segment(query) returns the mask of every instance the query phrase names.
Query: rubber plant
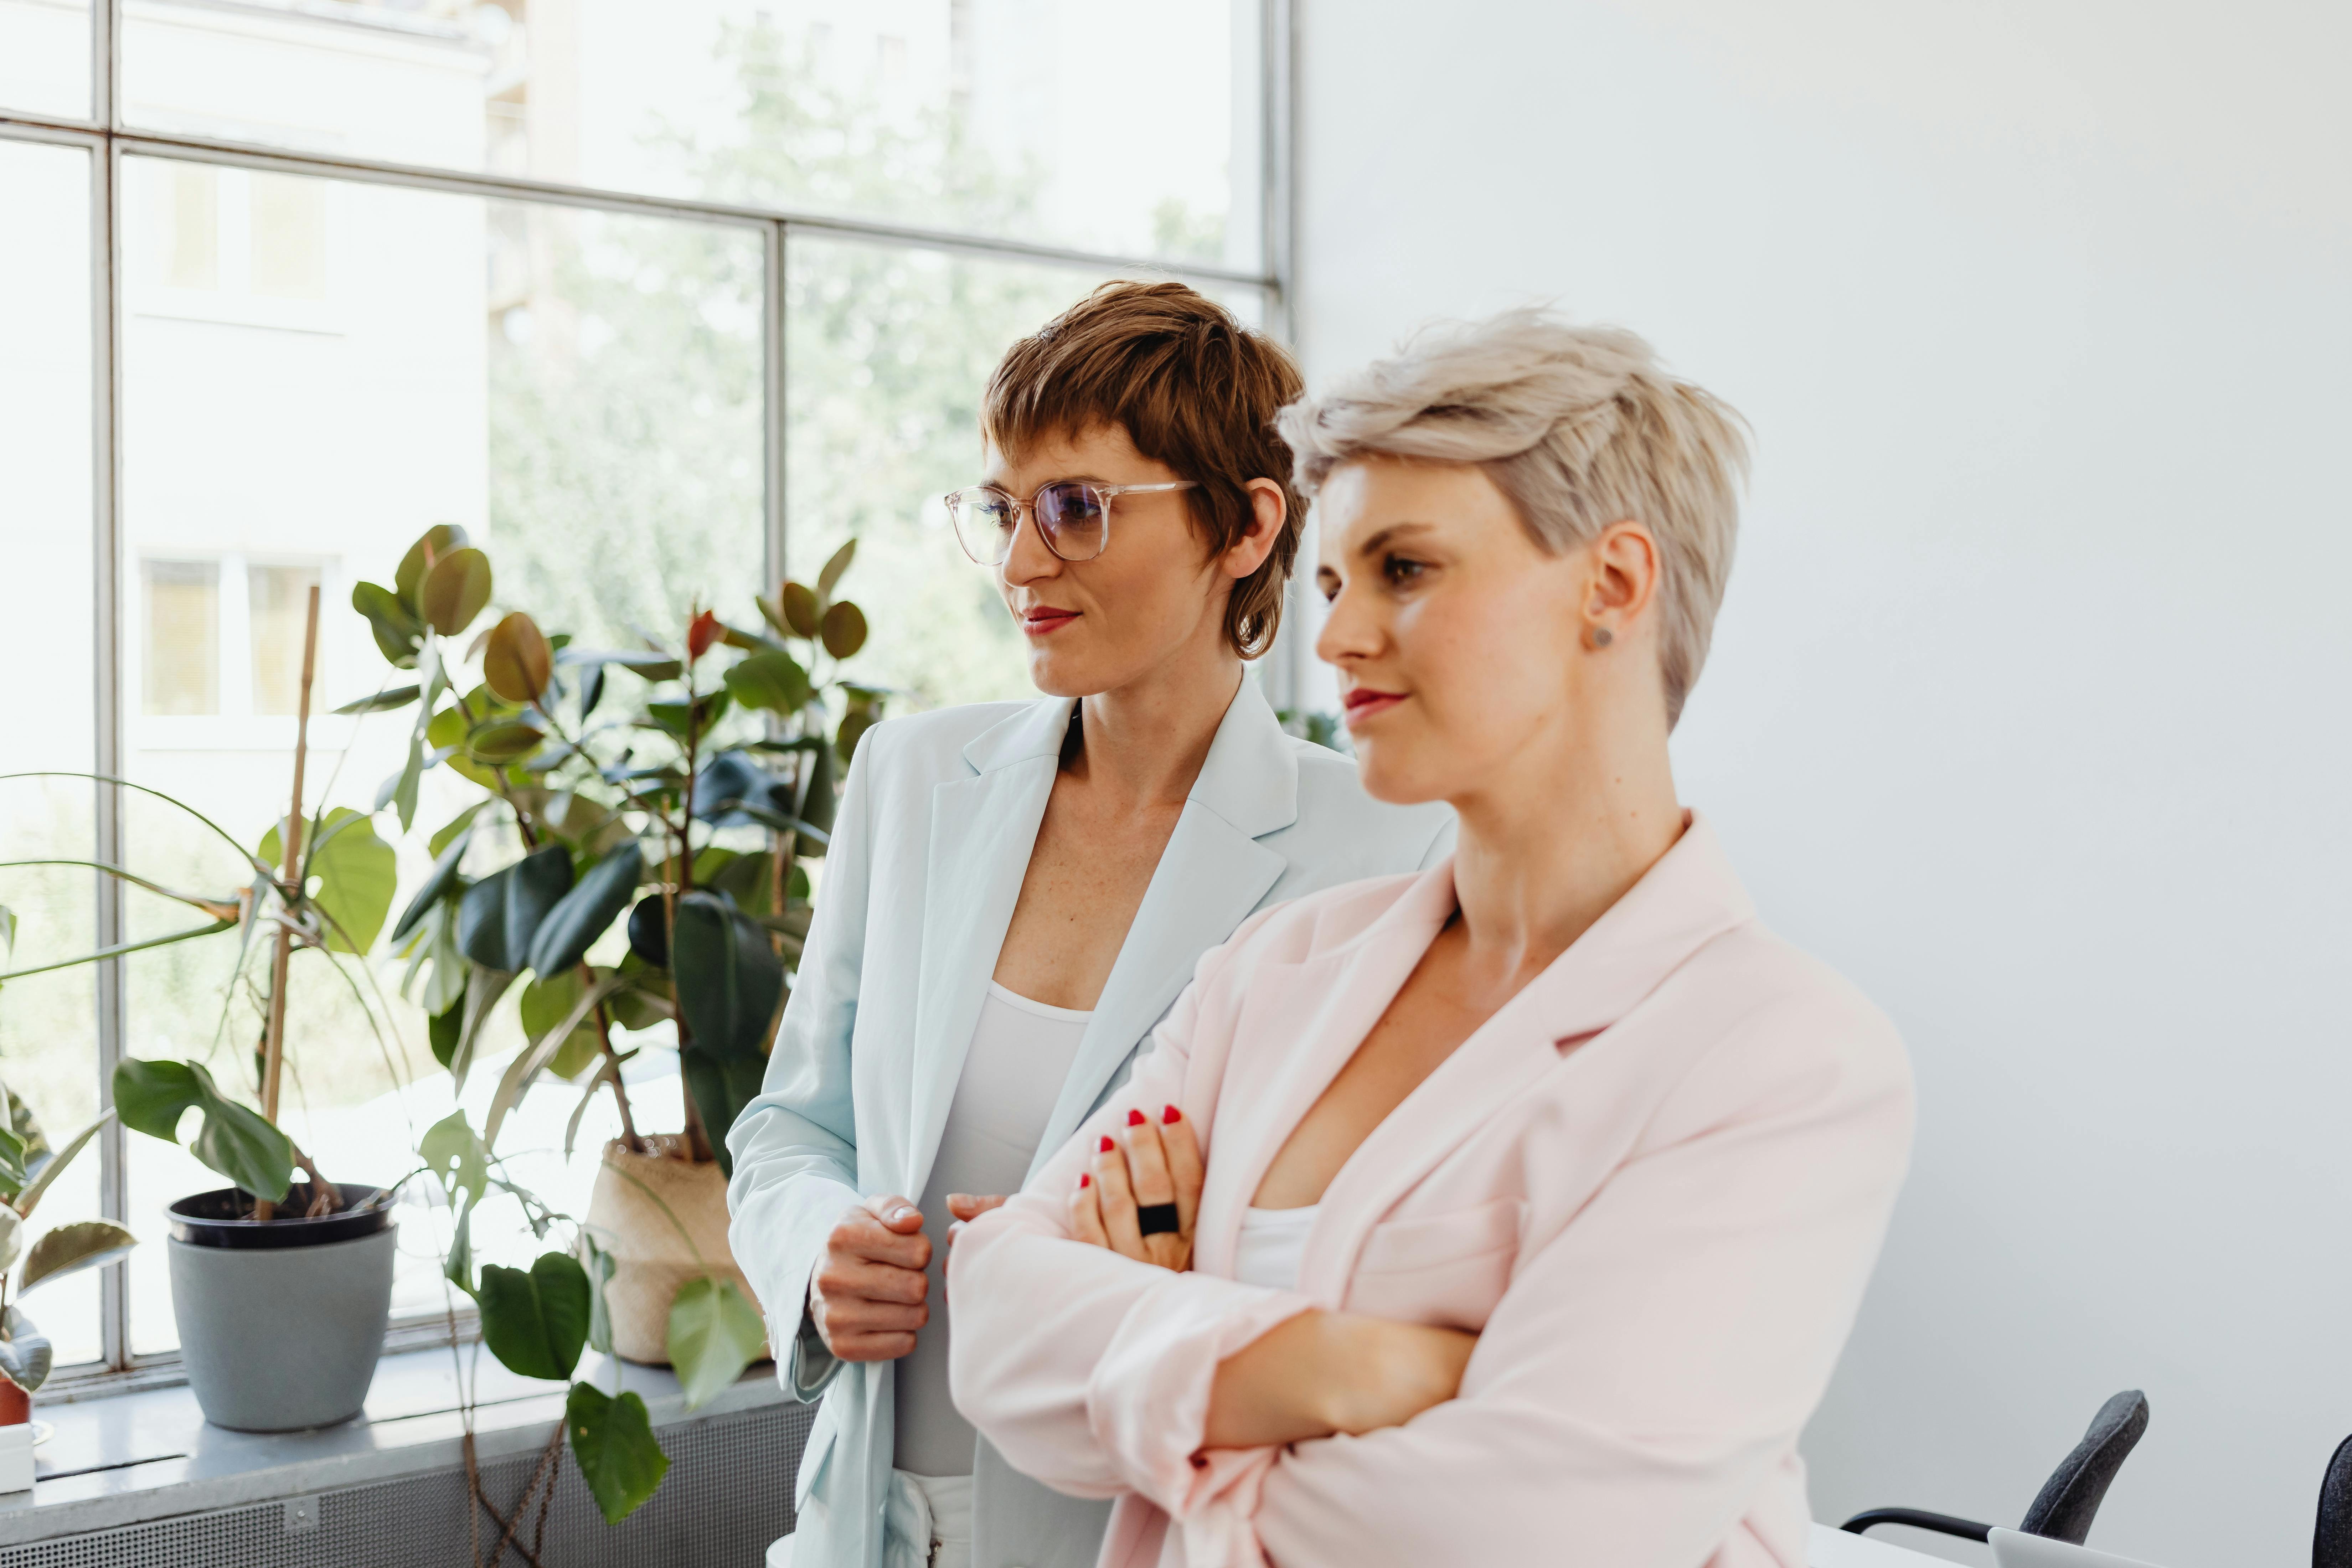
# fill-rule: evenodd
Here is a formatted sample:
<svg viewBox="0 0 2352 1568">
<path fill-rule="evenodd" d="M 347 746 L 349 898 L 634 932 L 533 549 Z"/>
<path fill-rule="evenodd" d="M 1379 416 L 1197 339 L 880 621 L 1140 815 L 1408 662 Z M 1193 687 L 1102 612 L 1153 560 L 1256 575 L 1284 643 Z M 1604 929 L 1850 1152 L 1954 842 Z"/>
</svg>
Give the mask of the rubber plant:
<svg viewBox="0 0 2352 1568">
<path fill-rule="evenodd" d="M 30 1220 L 37 1205 L 74 1159 L 91 1142 L 113 1113 L 105 1112 L 67 1142 L 62 1150 L 52 1150 L 29 1107 L 0 1083 L 0 1421 L 21 1421 L 28 1417 L 30 1396 L 44 1384 L 52 1368 L 52 1346 L 20 1306 L 22 1297 L 35 1288 L 123 1257 L 137 1240 L 126 1227 L 107 1219 L 82 1219 L 52 1227 L 27 1245 Z M 0 954 L 5 954 L 15 927 L 12 913 L 0 906 Z"/>
<path fill-rule="evenodd" d="M 863 611 L 835 593 L 854 558 L 854 542 L 831 557 L 813 585 L 788 581 L 741 626 L 696 607 L 672 642 L 646 634 L 634 648 L 590 649 L 511 609 L 460 651 L 428 584 L 459 571 L 488 603 L 496 579 L 461 529 L 441 525 L 417 540 L 392 586 L 359 584 L 352 598 L 389 662 L 415 678 L 375 700 L 378 709 L 414 709 L 406 758 L 378 796 L 414 832 L 422 777 L 438 767 L 466 781 L 472 799 L 426 837 L 433 865 L 387 939 L 407 965 L 402 990 L 425 1007 L 433 1051 L 461 1089 L 472 1072 L 491 1010 L 515 986 L 527 1043 L 503 1068 L 478 1135 L 460 1113 L 434 1128 L 422 1151 L 457 1212 L 446 1271 L 479 1307 L 485 1344 L 514 1372 L 570 1379 L 582 1343 L 609 1349 L 587 1325 L 598 1316 L 613 1259 L 576 1221 L 572 1247 L 547 1251 L 526 1270 L 473 1267 L 469 1233 L 476 1206 L 494 1192 L 515 1195 L 542 1238 L 564 1220 L 499 1174 L 498 1138 L 524 1095 L 551 1077 L 581 1088 L 563 1141 L 568 1156 L 595 1096 L 611 1094 L 627 1148 L 646 1148 L 621 1070 L 642 1047 L 616 1045 L 614 1034 L 672 1024 L 684 1086 L 682 1134 L 690 1159 L 729 1166 L 724 1135 L 757 1089 L 810 918 L 808 860 L 824 853 L 842 769 L 887 694 L 841 676 L 867 638 Z M 716 1267 L 680 1289 L 668 1311 L 667 1348 L 692 1407 L 728 1385 L 760 1352 L 765 1333 L 757 1310 Z M 660 1479 L 643 1402 L 575 1383 L 571 1393 L 572 1447 L 608 1519 L 633 1509 Z"/>
</svg>

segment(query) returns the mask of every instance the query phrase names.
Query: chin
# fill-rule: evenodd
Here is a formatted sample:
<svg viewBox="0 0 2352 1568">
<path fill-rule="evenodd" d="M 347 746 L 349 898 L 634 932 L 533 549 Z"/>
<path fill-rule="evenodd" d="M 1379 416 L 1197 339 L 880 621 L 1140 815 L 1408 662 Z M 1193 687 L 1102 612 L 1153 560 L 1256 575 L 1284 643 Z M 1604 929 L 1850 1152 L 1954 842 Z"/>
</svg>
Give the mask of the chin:
<svg viewBox="0 0 2352 1568">
<path fill-rule="evenodd" d="M 1425 761 L 1413 747 L 1393 740 L 1386 742 L 1366 740 L 1358 742 L 1359 783 L 1368 795 L 1387 804 L 1412 805 L 1449 798 L 1446 783 L 1434 776 L 1434 771 L 1420 764 Z"/>
</svg>

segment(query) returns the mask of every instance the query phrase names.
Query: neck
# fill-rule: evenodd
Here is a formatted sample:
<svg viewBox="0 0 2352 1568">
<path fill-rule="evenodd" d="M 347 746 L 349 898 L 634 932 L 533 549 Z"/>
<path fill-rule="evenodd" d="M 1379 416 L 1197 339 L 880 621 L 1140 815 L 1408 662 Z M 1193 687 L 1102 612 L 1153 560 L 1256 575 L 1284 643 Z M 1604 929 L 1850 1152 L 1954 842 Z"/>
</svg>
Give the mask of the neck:
<svg viewBox="0 0 2352 1568">
<path fill-rule="evenodd" d="M 1181 805 L 1190 793 L 1243 679 L 1241 661 L 1220 638 L 1213 649 L 1175 659 L 1125 685 L 1080 700 L 1078 742 L 1066 755 L 1064 770 L 1107 797 L 1143 805 Z"/>
<path fill-rule="evenodd" d="M 1475 965 L 1529 979 L 1551 963 L 1633 887 L 1677 842 L 1685 826 L 1671 772 L 1663 712 L 1651 717 L 1636 710 L 1588 733 L 1530 746 L 1472 794 L 1453 802 L 1459 820 L 1454 877 L 1461 920 Z"/>
</svg>

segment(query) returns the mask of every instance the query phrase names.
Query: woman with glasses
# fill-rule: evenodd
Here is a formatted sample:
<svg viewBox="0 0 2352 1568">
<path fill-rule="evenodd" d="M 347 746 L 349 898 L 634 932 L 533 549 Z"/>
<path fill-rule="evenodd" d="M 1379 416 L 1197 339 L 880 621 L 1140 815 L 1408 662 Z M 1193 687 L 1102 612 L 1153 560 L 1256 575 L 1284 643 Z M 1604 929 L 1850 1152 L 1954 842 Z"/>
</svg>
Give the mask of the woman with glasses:
<svg viewBox="0 0 2352 1568">
<path fill-rule="evenodd" d="M 1703 662 L 1731 561 L 1744 443 L 1730 410 L 1661 369 L 1641 339 L 1521 312 L 1421 342 L 1283 420 L 1320 515 L 1319 584 L 1332 606 L 1318 648 L 1337 668 L 1367 788 L 1383 800 L 1452 804 L 1459 852 L 1438 868 L 1325 891 L 1260 914 L 1207 959 L 1129 1083 L 1004 1206 L 964 1231 L 949 1270 L 961 1309 L 952 1375 L 959 1404 L 1013 1463 L 1067 1491 L 1118 1499 L 1101 1563 L 1119 1568 L 1304 1568 L 1555 1563 L 1630 1568 L 1802 1568 L 1810 1523 L 1797 1436 L 1825 1387 L 1871 1268 L 1908 1155 L 1912 1095 L 1900 1040 L 1865 997 L 1761 925 L 1708 822 L 1678 804 L 1667 741 Z"/>
<path fill-rule="evenodd" d="M 860 740 L 839 806 L 815 918 L 763 1087 L 731 1131 L 730 1246 L 765 1306 L 782 1383 L 798 1399 L 823 1400 L 795 1484 L 796 1532 L 771 1554 L 799 1568 L 966 1563 L 1080 1566 L 1095 1562 L 1108 1508 L 1053 1492 L 1006 1467 L 954 1409 L 947 1384 L 950 1315 L 942 1278 L 950 1226 L 1002 1201 L 1125 1079 L 1133 1057 L 1209 951 L 1258 908 L 1349 880 L 1435 863 L 1452 842 L 1444 808 L 1385 806 L 1364 795 L 1346 757 L 1286 735 L 1243 667 L 1271 647 L 1301 524 L 1275 417 L 1300 384 L 1284 352 L 1181 284 L 1108 285 L 1008 353 L 984 394 L 982 482 L 946 498 L 958 542 L 993 581 L 1024 637 L 1039 701 L 966 706 L 881 723 Z"/>
</svg>

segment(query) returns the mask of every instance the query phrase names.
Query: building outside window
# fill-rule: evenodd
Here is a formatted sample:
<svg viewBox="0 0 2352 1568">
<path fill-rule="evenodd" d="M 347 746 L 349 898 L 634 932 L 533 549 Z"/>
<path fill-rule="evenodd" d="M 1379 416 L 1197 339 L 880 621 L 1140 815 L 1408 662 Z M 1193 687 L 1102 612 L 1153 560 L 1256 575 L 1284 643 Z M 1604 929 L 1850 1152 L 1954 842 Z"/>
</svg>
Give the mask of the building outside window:
<svg viewBox="0 0 2352 1568">
<path fill-rule="evenodd" d="M 401 723 L 331 716 L 389 674 L 348 596 L 436 521 L 465 526 L 498 564 L 497 602 L 595 645 L 678 627 L 696 603 L 735 612 L 855 536 L 860 556 L 845 584 L 874 621 L 867 677 L 896 689 L 895 710 L 1027 693 L 1019 646 L 987 579 L 957 552 L 936 497 L 978 473 L 977 395 L 1002 349 L 1106 278 L 1157 271 L 1189 279 L 1255 321 L 1279 326 L 1277 139 L 1280 17 L 1254 0 L 683 0 L 654 9 L 618 0 L 0 0 L 0 542 L 17 591 L 4 637 L 17 691 L 0 727 L 0 772 L 90 769 L 171 791 L 254 845 L 284 812 L 308 590 L 322 590 L 310 800 L 370 809 L 405 742 Z M 224 1036 L 220 996 L 233 953 L 197 942 L 0 987 L 0 1078 L 57 1128 L 94 1115 L 105 1075 L 121 1056 L 209 1058 L 224 1082 L 247 1081 L 250 1041 Z M 418 1133 L 454 1102 L 415 1008 L 397 1003 L 398 1039 L 380 1048 L 347 994 L 295 985 L 289 1129 L 361 1179 L 399 1176 Z M 233 889 L 238 865 L 152 800 L 69 779 L 0 781 L 0 858 L 104 859 L 103 849 L 165 882 Z M 159 1247 L 52 1289 L 42 1322 L 87 1380 L 168 1366 L 176 1343 Z M 179 912 L 60 868 L 8 874 L 17 968 L 172 929 Z M 116 1215 L 152 1239 L 168 1200 L 218 1183 L 183 1151 L 151 1139 L 110 1137 L 48 1202 Z M 572 1095 L 521 1112 L 524 1174 L 563 1198 L 587 1184 L 555 1154 Z M 443 1312 L 433 1214 L 407 1216 L 397 1313 Z M 675 1068 L 631 1089 L 649 1122 L 677 1120 Z M 421 833 L 401 850 L 404 899 L 425 868 Z M 530 1254 L 529 1237 L 476 1235 L 485 1258 Z M 427 789 L 420 826 L 460 804 Z"/>
</svg>

